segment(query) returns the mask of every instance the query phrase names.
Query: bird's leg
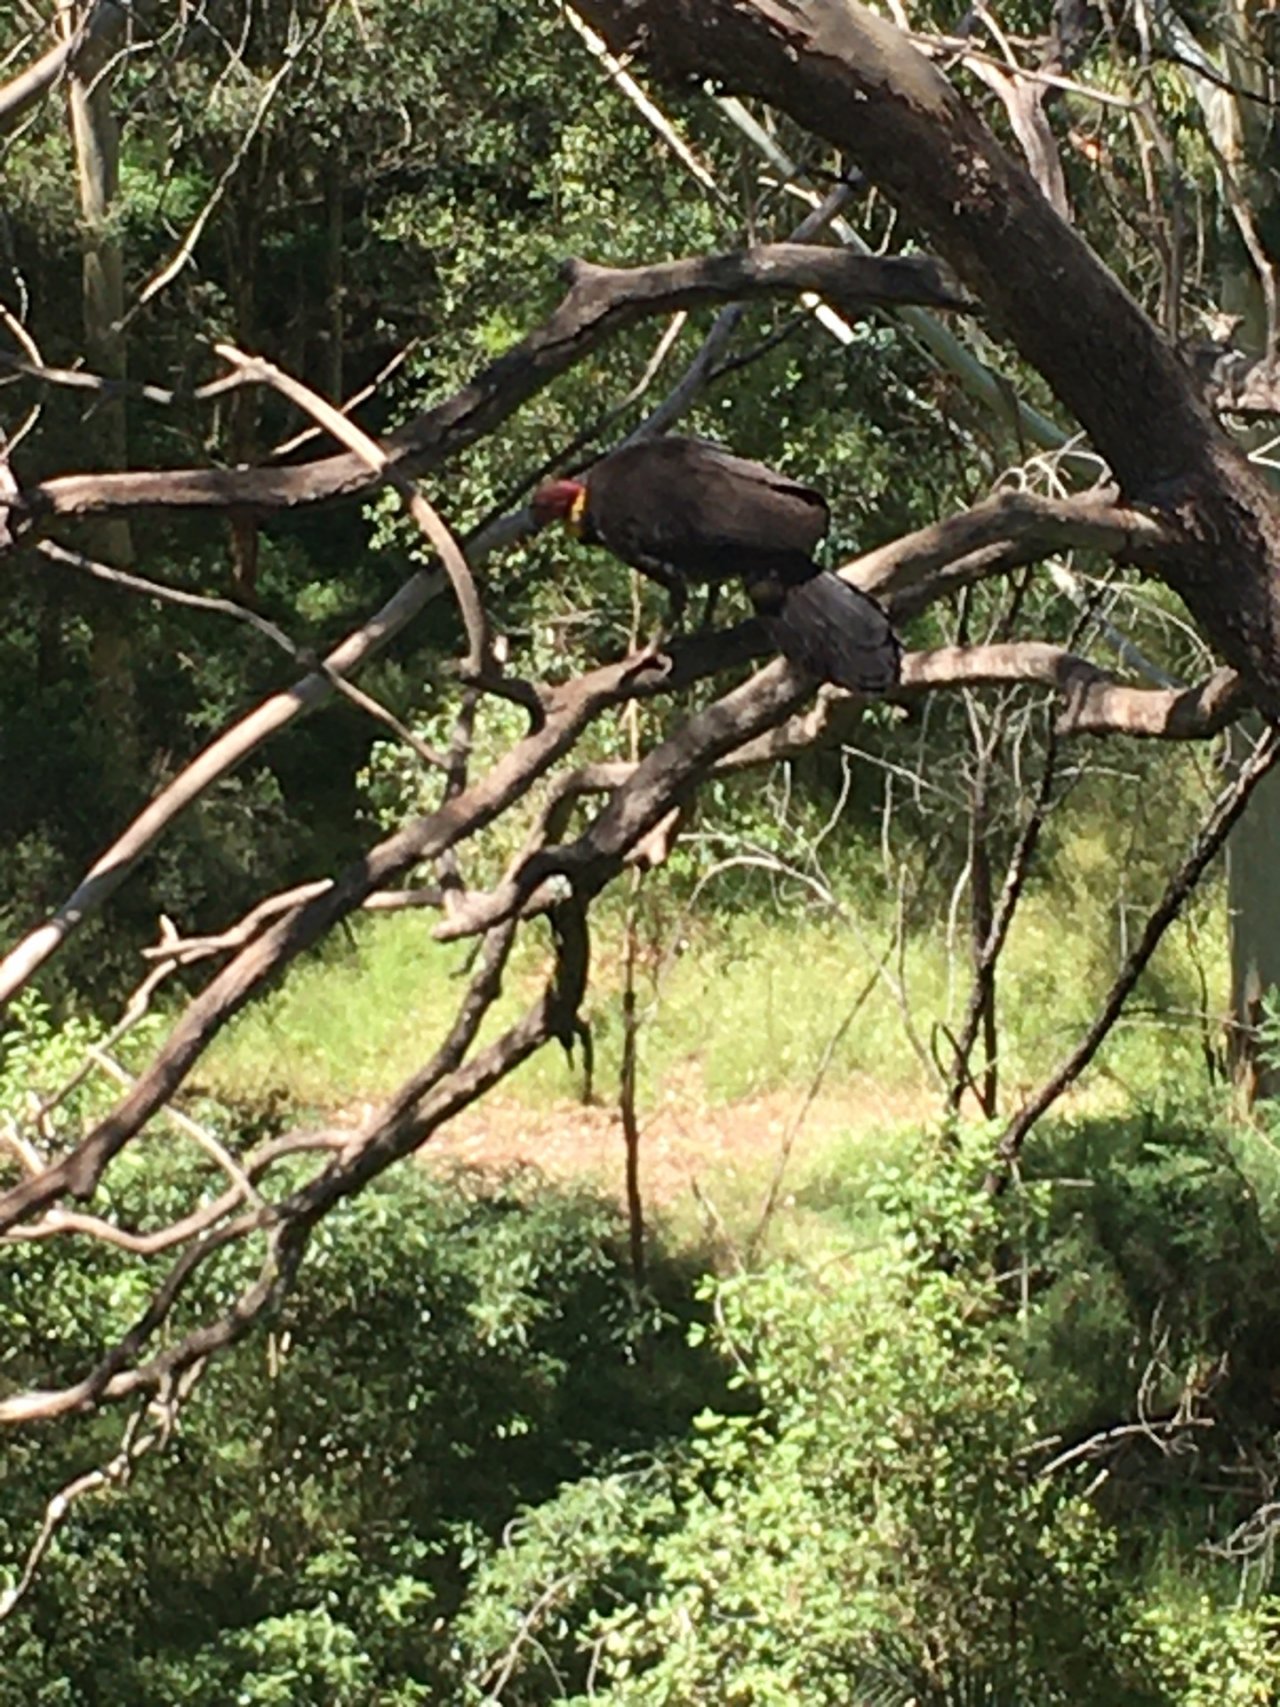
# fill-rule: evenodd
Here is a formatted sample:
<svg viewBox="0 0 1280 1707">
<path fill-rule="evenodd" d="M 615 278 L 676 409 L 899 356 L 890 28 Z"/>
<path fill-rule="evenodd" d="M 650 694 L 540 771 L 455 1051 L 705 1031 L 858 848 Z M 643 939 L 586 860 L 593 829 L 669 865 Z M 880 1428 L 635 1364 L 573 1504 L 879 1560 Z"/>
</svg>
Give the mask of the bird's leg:
<svg viewBox="0 0 1280 1707">
<path fill-rule="evenodd" d="M 666 582 L 668 597 L 666 621 L 664 628 L 664 637 L 678 634 L 682 631 L 687 605 L 687 588 L 683 581 L 673 577 Z"/>
<path fill-rule="evenodd" d="M 699 628 L 707 630 L 711 627 L 720 591 L 721 583 L 712 581 L 708 586 Z"/>
<path fill-rule="evenodd" d="M 687 603 L 687 587 L 679 576 L 653 563 L 645 566 L 644 573 L 667 592 L 667 609 L 665 620 L 659 624 L 645 645 L 644 654 L 652 658 L 663 658 L 669 639 L 681 632 Z"/>
</svg>

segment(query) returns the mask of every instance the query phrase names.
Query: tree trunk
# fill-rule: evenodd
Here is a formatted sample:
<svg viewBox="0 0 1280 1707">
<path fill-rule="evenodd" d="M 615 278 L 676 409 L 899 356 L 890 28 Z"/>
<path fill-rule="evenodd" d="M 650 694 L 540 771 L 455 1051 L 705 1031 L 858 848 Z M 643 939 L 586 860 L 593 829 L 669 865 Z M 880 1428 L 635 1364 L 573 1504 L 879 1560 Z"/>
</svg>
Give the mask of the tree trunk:
<svg viewBox="0 0 1280 1707">
<path fill-rule="evenodd" d="M 119 132 L 111 106 L 111 63 L 123 40 L 123 13 L 114 27 L 103 29 L 78 57 L 67 79 L 68 115 L 74 150 L 82 218 L 83 269 L 82 290 L 86 355 L 89 368 L 109 378 L 123 380 L 127 375 L 122 249 L 109 220 L 118 189 Z M 112 732 L 105 749 L 121 783 L 135 777 L 139 737 L 130 614 L 115 595 L 94 591 L 88 594 L 93 635 L 89 659 L 95 712 L 101 727 Z M 127 417 L 124 393 L 102 400 L 84 427 L 92 461 L 106 469 L 127 468 Z M 128 519 L 116 516 L 88 524 L 88 551 L 118 567 L 129 567 L 134 556 Z M 63 16 L 63 30 L 74 34 L 76 19 L 70 9 Z"/>
<path fill-rule="evenodd" d="M 1230 923 L 1231 1001 L 1230 1057 L 1240 1090 L 1248 1102 L 1280 1093 L 1280 1071 L 1261 1057 L 1257 1027 L 1262 1015 L 1263 998 L 1280 988 L 1280 907 L 1277 903 L 1276 881 L 1280 868 L 1280 771 L 1274 771 L 1259 784 L 1249 810 L 1235 828 L 1228 845 L 1228 888 Z"/>
<path fill-rule="evenodd" d="M 1231 342 L 1256 361 L 1269 352 L 1276 330 L 1258 262 L 1271 266 L 1273 281 L 1278 257 L 1267 248 L 1280 208 L 1273 171 L 1267 170 L 1267 151 L 1275 147 L 1272 132 L 1278 73 L 1268 62 L 1259 17 L 1245 0 L 1235 0 L 1220 19 L 1222 81 L 1187 72 L 1217 156 L 1222 187 L 1221 223 L 1229 228 L 1220 232 L 1224 255 L 1219 276 L 1219 304 L 1241 323 Z M 1231 977 L 1229 1053 L 1238 1086 L 1247 1101 L 1280 1094 L 1280 1072 L 1261 1057 L 1258 1028 L 1264 997 L 1280 988 L 1280 911 L 1274 882 L 1280 856 L 1280 779 L 1273 773 L 1259 785 L 1249 811 L 1231 836 L 1227 859 Z M 1274 432 L 1270 423 L 1253 430 L 1245 442 L 1258 442 Z"/>
</svg>

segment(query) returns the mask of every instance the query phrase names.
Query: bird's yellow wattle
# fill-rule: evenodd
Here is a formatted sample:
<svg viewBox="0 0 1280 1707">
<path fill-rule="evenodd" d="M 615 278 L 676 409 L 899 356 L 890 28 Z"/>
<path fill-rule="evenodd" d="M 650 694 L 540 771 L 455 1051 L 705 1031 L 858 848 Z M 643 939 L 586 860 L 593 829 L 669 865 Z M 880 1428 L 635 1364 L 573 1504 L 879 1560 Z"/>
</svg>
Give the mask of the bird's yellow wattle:
<svg viewBox="0 0 1280 1707">
<path fill-rule="evenodd" d="M 585 486 L 575 496 L 565 517 L 565 525 L 568 532 L 575 538 L 580 537 L 584 526 L 588 495 Z"/>
</svg>

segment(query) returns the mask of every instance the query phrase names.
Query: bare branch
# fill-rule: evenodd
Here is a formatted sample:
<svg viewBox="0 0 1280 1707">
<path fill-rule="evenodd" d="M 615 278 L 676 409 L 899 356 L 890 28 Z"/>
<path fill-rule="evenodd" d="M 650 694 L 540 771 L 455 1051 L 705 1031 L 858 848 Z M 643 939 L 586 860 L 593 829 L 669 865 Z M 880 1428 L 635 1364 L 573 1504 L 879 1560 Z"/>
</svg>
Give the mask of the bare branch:
<svg viewBox="0 0 1280 1707">
<path fill-rule="evenodd" d="M 1010 857 L 998 901 L 989 914 L 989 926 L 977 946 L 970 995 L 958 1037 L 953 1043 L 953 1063 L 947 1098 L 949 1109 L 958 1111 L 966 1085 L 972 1083 L 970 1060 L 982 1025 L 987 1021 L 986 1053 L 990 1095 L 981 1099 L 985 1115 L 994 1118 L 997 1102 L 995 1023 L 995 973 L 1038 846 L 1041 833 L 1052 806 L 1057 766 L 1057 730 L 1050 729 L 1039 785 Z M 971 863 L 972 867 L 975 836 L 971 841 Z"/>
<path fill-rule="evenodd" d="M 1208 738 L 1242 715 L 1248 704 L 1240 679 L 1232 670 L 1220 670 L 1200 686 L 1182 689 L 1140 689 L 1117 682 L 1111 674 L 1063 648 L 1040 642 L 1027 641 L 988 645 L 945 647 L 904 656 L 898 698 L 937 688 L 979 687 L 1019 682 L 1036 683 L 1057 689 L 1066 701 L 1058 723 L 1059 734 L 1119 734 L 1158 739 L 1193 740 Z"/>
<path fill-rule="evenodd" d="M 136 1412 L 125 1425 L 119 1450 L 105 1465 L 74 1477 L 47 1502 L 43 1519 L 16 1581 L 0 1598 L 0 1624 L 9 1618 L 29 1590 L 51 1545 L 78 1501 L 91 1494 L 127 1484 L 138 1460 L 150 1451 L 165 1445 L 171 1436 L 181 1407 L 198 1380 L 202 1369 L 198 1365 L 189 1369 L 163 1400 Z M 159 1416 L 155 1426 L 145 1433 L 141 1430 L 147 1411 Z"/>
<path fill-rule="evenodd" d="M 281 64 L 264 86 L 253 114 L 238 140 L 230 159 L 199 210 L 167 260 L 142 287 L 127 318 L 131 318 L 177 276 L 190 260 L 208 223 L 243 164 L 252 143 L 266 119 L 279 91 L 301 58 L 327 30 L 337 6 L 336 1 L 286 48 Z"/>
<path fill-rule="evenodd" d="M 470 567 L 456 539 L 425 495 L 404 476 L 393 469 L 389 454 L 342 413 L 307 387 L 266 360 L 247 356 L 230 345 L 219 344 L 216 351 L 248 379 L 269 386 L 295 404 L 363 461 L 374 474 L 386 476 L 404 503 L 408 513 L 443 562 L 461 611 L 468 639 L 467 671 L 474 675 L 493 671 L 492 643 L 487 620 Z"/>
<path fill-rule="evenodd" d="M 498 991 L 512 933 L 495 932 L 449 1035 L 433 1059 L 345 1144 L 331 1165 L 278 1206 L 206 1233 L 179 1258 L 135 1325 L 83 1380 L 58 1391 L 31 1391 L 0 1402 L 0 1423 L 18 1423 L 73 1413 L 142 1393 L 159 1391 L 187 1371 L 242 1339 L 291 1287 L 313 1224 L 332 1208 L 417 1147 L 449 1119 L 516 1068 L 549 1039 L 558 1038 L 568 1046 L 577 1033 L 588 964 L 586 917 L 573 901 L 556 911 L 556 962 L 542 994 L 521 1019 L 465 1065 L 461 1063 Z M 136 1356 L 166 1319 L 194 1272 L 217 1250 L 264 1227 L 269 1229 L 269 1250 L 257 1277 L 222 1317 L 193 1329 L 144 1364 Z"/>
<path fill-rule="evenodd" d="M 123 0 L 96 0 L 85 10 L 74 28 L 23 72 L 0 88 L 0 135 L 11 130 L 21 117 L 69 73 L 99 40 L 114 33 L 130 10 Z"/>
<path fill-rule="evenodd" d="M 930 602 L 976 580 L 1000 574 L 1072 548 L 1097 550 L 1123 563 L 1151 565 L 1181 540 L 1175 525 L 1151 512 L 1116 503 L 1113 498 L 1096 492 L 1063 499 L 1046 497 L 1024 490 L 1002 489 L 980 504 L 901 537 L 843 565 L 840 573 L 864 590 L 889 599 L 896 615 L 914 614 L 926 597 Z"/>
<path fill-rule="evenodd" d="M 245 1199 L 238 1185 L 177 1220 L 149 1233 L 120 1227 L 100 1217 L 55 1206 L 38 1220 L 12 1229 L 2 1236 L 7 1243 L 36 1242 L 71 1234 L 89 1237 L 136 1255 L 152 1256 L 174 1248 L 209 1230 L 235 1211 Z M 350 1143 L 350 1132 L 327 1131 L 289 1134 L 266 1142 L 243 1158 L 240 1165 L 248 1179 L 257 1183 L 277 1161 L 290 1156 L 316 1152 L 340 1153 Z"/>
<path fill-rule="evenodd" d="M 968 68 L 995 93 L 1005 108 L 1012 129 L 1022 150 L 1031 174 L 1044 195 L 1063 219 L 1070 219 L 1070 211 L 1064 174 L 1058 149 L 1044 110 L 1046 86 L 1037 79 L 1025 77 L 1018 67 L 1006 68 L 980 54 L 966 57 Z"/>
<path fill-rule="evenodd" d="M 1078 1045 L 1009 1123 L 998 1145 L 985 1187 L 991 1194 L 1002 1192 L 1028 1134 L 1042 1117 L 1087 1068 L 1119 1017 L 1127 998 L 1148 965 L 1170 924 L 1175 920 L 1244 811 L 1255 788 L 1280 757 L 1280 733 L 1273 727 L 1262 736 L 1249 758 L 1216 801 L 1186 857 L 1168 881 L 1160 901 L 1149 916 L 1138 942 L 1126 957 L 1097 1015 Z"/>
<path fill-rule="evenodd" d="M 472 379 L 460 392 L 405 425 L 386 440 L 387 469 L 405 477 L 416 476 L 490 432 L 525 401 L 623 327 L 654 313 L 741 298 L 819 292 L 856 317 L 878 306 L 922 302 L 938 308 L 964 309 L 972 306 L 933 262 L 921 257 L 863 257 L 812 245 L 774 244 L 733 253 L 660 263 L 631 270 L 602 267 L 578 260 L 565 263 L 568 292 L 546 323 Z M 362 458 L 350 452 L 286 468 L 202 469 L 60 476 L 27 489 L 23 496 L 24 519 L 39 527 L 58 517 L 113 513 L 141 508 L 272 511 L 364 494 L 380 482 Z"/>
<path fill-rule="evenodd" d="M 296 660 L 300 655 L 300 649 L 277 625 L 244 606 L 226 598 L 199 594 L 117 569 L 49 540 L 41 540 L 35 550 L 49 561 L 78 571 L 115 588 L 155 600 L 220 615 L 253 627 L 274 645 Z"/>
</svg>

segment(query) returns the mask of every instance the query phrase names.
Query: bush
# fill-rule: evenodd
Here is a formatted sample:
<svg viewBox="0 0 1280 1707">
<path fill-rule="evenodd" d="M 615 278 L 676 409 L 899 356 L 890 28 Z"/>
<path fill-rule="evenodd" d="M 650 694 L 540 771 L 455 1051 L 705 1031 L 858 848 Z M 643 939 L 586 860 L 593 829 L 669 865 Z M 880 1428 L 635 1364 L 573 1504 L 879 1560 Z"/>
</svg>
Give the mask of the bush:
<svg viewBox="0 0 1280 1707">
<path fill-rule="evenodd" d="M 0 1705 L 158 1707 L 460 1704 L 811 1707 L 1265 1707 L 1280 1693 L 1280 1604 L 1261 1554 L 1243 1580 L 1197 1550 L 1247 1516 L 1259 1498 L 1220 1491 L 1240 1445 L 1264 1477 L 1275 1456 L 1264 1406 L 1275 1342 L 1273 1255 L 1247 1178 L 1228 1140 L 1206 1124 L 1079 1121 L 1039 1140 L 1020 1187 L 996 1204 L 978 1190 L 991 1135 L 904 1143 L 856 1195 L 837 1196 L 822 1257 L 690 1284 L 694 1266 L 655 1253 L 656 1294 L 638 1299 L 621 1260 L 617 1210 L 589 1194 L 551 1190 L 527 1173 L 496 1183 L 407 1169 L 320 1227 L 300 1284 L 269 1332 L 207 1371 L 168 1454 L 142 1459 L 133 1481 L 77 1503 L 16 1616 L 0 1629 Z M 0 1262 L 5 1380 L 26 1381 L 42 1356 L 76 1369 L 138 1308 L 118 1252 L 46 1241 L 35 1287 Z M 14 1436 L 1 1469 L 0 1540 L 20 1561 L 52 1491 L 116 1451 L 121 1418 L 113 1414 Z M 1130 1420 L 1144 1372 L 1146 1404 L 1171 1403 L 1198 1370 L 1196 1400 L 1214 1420 L 1195 1453 L 1165 1458 L 1141 1437 L 1046 1468 L 1103 1426 Z M 135 1218 L 170 1210 L 179 1176 L 149 1181 L 139 1168 L 122 1172 L 117 1207 Z"/>
<path fill-rule="evenodd" d="M 792 1264 L 708 1284 L 716 1345 L 734 1366 L 747 1409 L 704 1411 L 689 1443 L 631 1482 L 573 1486 L 525 1519 L 505 1550 L 478 1571 L 454 1628 L 465 1655 L 470 1701 L 482 1702 L 500 1678 L 504 1703 L 703 1704 L 923 1707 L 1066 1707 L 1196 1707 L 1209 1700 L 1274 1701 L 1276 1596 L 1237 1605 L 1229 1573 L 1167 1550 L 1175 1520 L 1186 1516 L 1180 1473 L 1138 1442 L 1155 1468 L 1143 1507 L 1097 1498 L 1107 1475 L 1088 1454 L 1053 1475 L 1041 1472 L 1108 1385 L 1083 1374 L 1074 1414 L 1051 1409 L 1069 1386 L 1049 1364 L 1049 1346 L 1069 1369 L 1092 1336 L 1071 1341 L 1060 1288 L 1083 1289 L 1115 1237 L 1107 1332 L 1140 1319 L 1162 1297 L 1185 1347 L 1212 1348 L 1230 1316 L 1222 1307 L 1239 1276 L 1229 1259 L 1190 1285 L 1202 1246 L 1239 1225 L 1239 1179 L 1217 1139 L 1184 1132 L 1159 1140 L 1131 1133 L 1099 1184 L 1092 1222 L 1061 1213 L 1048 1186 L 999 1208 L 973 1192 L 979 1170 L 962 1154 L 918 1151 L 884 1176 L 877 1194 L 885 1235 L 876 1248 L 809 1272 Z M 1166 1241 L 1167 1272 L 1153 1270 L 1146 1218 L 1186 1212 L 1196 1202 L 1202 1217 Z M 1035 1287 L 1010 1291 L 1006 1265 L 1015 1231 L 1032 1257 Z M 1197 1513 L 1203 1532 L 1213 1519 L 1202 1494 Z M 1247 1244 L 1235 1257 L 1247 1266 L 1260 1252 Z M 1131 1221 L 1115 1221 L 1127 1193 Z"/>
<path fill-rule="evenodd" d="M 453 1699 L 455 1671 L 449 1623 L 468 1579 L 522 1503 L 546 1501 L 558 1486 L 687 1430 L 689 1415 L 724 1385 L 711 1356 L 684 1344 L 692 1306 L 687 1272 L 655 1252 L 655 1296 L 638 1302 L 627 1273 L 616 1209 L 589 1193 L 553 1191 L 527 1172 L 497 1183 L 407 1170 L 319 1228 L 297 1290 L 266 1337 L 250 1341 L 206 1372 L 167 1454 L 142 1460 L 133 1483 L 78 1502 L 15 1617 L 0 1629 L 0 1702 L 145 1707 L 182 1703 L 404 1703 Z M 117 1252 L 50 1241 L 54 1295 L 22 1284 L 12 1263 L 0 1269 L 0 1312 L 10 1340 L 34 1353 L 43 1324 L 83 1358 L 119 1328 Z M 65 1481 L 119 1449 L 119 1415 L 21 1434 L 0 1467 L 0 1546 L 16 1562 L 33 1539 L 44 1503 Z"/>
</svg>

